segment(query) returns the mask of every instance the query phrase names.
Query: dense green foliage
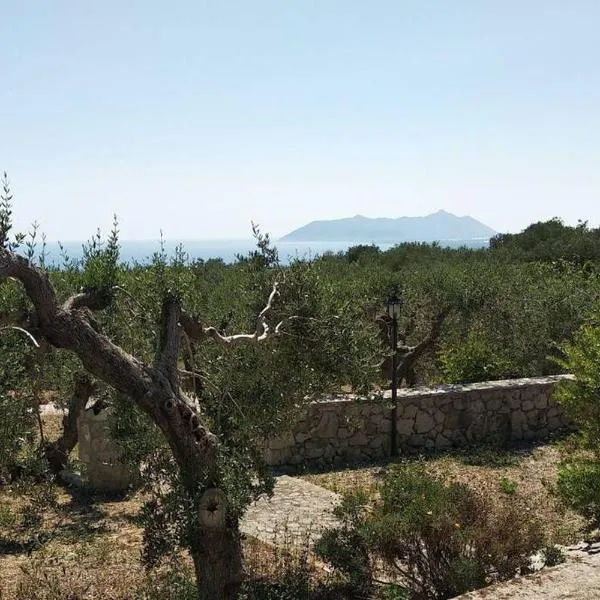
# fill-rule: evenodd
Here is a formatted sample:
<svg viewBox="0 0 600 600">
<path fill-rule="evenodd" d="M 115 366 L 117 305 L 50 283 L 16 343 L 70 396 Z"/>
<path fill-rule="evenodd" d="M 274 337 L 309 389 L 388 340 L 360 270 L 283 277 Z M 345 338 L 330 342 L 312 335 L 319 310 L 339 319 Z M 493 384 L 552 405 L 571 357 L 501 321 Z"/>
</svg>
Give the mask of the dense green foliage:
<svg viewBox="0 0 600 600">
<path fill-rule="evenodd" d="M 31 382 L 25 366 L 31 358 L 32 351 L 28 346 L 29 340 L 23 339 L 23 335 L 16 331 L 8 331 L 0 332 L 0 354 L 3 359 L 0 363 L 0 486 L 4 479 L 8 479 L 11 473 L 16 466 L 19 456 L 26 447 L 31 445 L 33 441 L 33 433 L 35 424 L 31 388 Z"/>
<path fill-rule="evenodd" d="M 559 468 L 557 493 L 564 503 L 585 517 L 588 521 L 590 528 L 600 527 L 600 305 L 590 319 L 577 333 L 573 342 L 565 346 L 564 350 L 566 358 L 559 363 L 575 375 L 575 380 L 563 383 L 556 392 L 555 397 L 564 407 L 571 420 L 578 426 L 579 432 L 575 451 L 571 448 L 567 456 Z"/>
<path fill-rule="evenodd" d="M 529 557 L 545 543 L 541 523 L 521 509 L 509 497 L 499 508 L 469 487 L 428 474 L 423 463 L 396 464 L 387 474 L 379 490 L 379 499 L 372 504 L 360 490 L 347 497 L 337 511 L 343 525 L 339 528 L 327 531 L 318 543 L 317 550 L 335 569 L 342 572 L 356 589 L 362 589 L 366 595 L 373 590 L 377 570 L 383 565 L 404 587 L 409 598 L 416 600 L 443 600 L 483 586 L 493 581 L 503 580 L 529 571 Z"/>
<path fill-rule="evenodd" d="M 382 311 L 385 299 L 392 288 L 402 288 L 405 304 L 399 327 L 409 344 L 418 342 L 427 332 L 433 317 L 442 309 L 452 307 L 452 311 L 445 323 L 437 352 L 430 352 L 417 366 L 418 383 L 462 382 L 557 373 L 561 368 L 549 357 L 561 355 L 557 345 L 569 340 L 591 311 L 599 286 L 597 265 L 591 262 L 584 267 L 564 261 L 554 263 L 528 262 L 494 250 L 453 250 L 425 244 L 405 244 L 384 252 L 369 246 L 352 247 L 346 254 L 324 256 L 315 263 L 329 284 L 337 288 L 339 295 L 361 306 L 365 323 Z"/>
<path fill-rule="evenodd" d="M 575 227 L 566 226 L 560 219 L 555 218 L 549 221 L 532 224 L 519 234 L 500 234 L 491 239 L 490 245 L 493 250 L 508 255 L 511 259 L 533 261 L 554 261 L 563 260 L 583 264 L 587 261 L 596 261 L 600 259 L 600 228 L 589 228 L 586 222 L 581 222 Z"/>
</svg>

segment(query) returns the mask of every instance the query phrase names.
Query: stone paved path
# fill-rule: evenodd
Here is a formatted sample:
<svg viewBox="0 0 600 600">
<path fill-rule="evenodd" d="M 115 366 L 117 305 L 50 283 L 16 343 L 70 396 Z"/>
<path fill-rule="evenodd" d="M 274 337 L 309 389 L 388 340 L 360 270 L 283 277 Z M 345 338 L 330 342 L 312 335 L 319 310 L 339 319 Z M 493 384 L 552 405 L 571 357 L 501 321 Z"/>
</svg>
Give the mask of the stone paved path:
<svg viewBox="0 0 600 600">
<path fill-rule="evenodd" d="M 323 530 L 336 525 L 337 521 L 331 512 L 340 499 L 339 495 L 298 478 L 281 476 L 276 479 L 274 494 L 270 499 L 262 498 L 256 502 L 247 510 L 241 525 L 242 532 L 269 543 L 281 544 L 285 541 L 301 545 L 307 541 L 314 542 Z"/>
</svg>

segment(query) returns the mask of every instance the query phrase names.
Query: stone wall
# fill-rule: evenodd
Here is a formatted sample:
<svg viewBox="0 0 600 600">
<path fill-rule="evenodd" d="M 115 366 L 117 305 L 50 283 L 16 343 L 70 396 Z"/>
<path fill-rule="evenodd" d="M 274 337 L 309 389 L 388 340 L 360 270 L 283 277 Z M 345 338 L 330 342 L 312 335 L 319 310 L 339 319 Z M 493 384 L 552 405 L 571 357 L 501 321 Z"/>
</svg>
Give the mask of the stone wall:
<svg viewBox="0 0 600 600">
<path fill-rule="evenodd" d="M 486 382 L 466 385 L 446 386 L 434 389 L 398 389 L 396 428 L 399 452 L 404 453 L 462 447 L 484 442 L 507 443 L 524 440 L 542 440 L 551 433 L 569 426 L 561 410 L 551 399 L 552 392 L 557 381 L 572 377 L 567 374 L 547 377 Z M 266 443 L 265 456 L 271 466 L 286 467 L 312 466 L 316 467 L 341 466 L 350 462 L 371 461 L 390 455 L 391 446 L 392 410 L 389 392 L 380 397 L 364 398 L 348 395 L 310 404 L 304 416 L 294 426 L 291 431 Z"/>
</svg>

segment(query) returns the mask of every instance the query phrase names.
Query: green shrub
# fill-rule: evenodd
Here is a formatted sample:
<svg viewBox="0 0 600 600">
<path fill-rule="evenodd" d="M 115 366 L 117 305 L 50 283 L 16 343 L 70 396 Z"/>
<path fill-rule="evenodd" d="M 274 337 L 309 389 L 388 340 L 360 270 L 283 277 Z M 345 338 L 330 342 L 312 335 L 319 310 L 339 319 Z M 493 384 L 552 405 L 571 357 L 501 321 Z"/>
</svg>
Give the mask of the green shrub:
<svg viewBox="0 0 600 600">
<path fill-rule="evenodd" d="M 181 561 L 174 561 L 170 568 L 162 572 L 151 572 L 147 573 L 145 582 L 135 593 L 133 600 L 195 600 L 197 597 L 197 588 L 194 580 L 193 571 Z"/>
<path fill-rule="evenodd" d="M 369 522 L 369 516 L 367 508 L 368 497 L 366 493 L 359 488 L 352 493 L 344 496 L 342 502 L 334 511 L 340 522 L 340 527 L 335 529 L 327 530 L 318 541 L 315 548 L 318 555 L 327 560 L 334 569 L 343 574 L 352 588 L 367 595 L 373 590 L 373 576 L 369 544 L 362 533 Z"/>
<path fill-rule="evenodd" d="M 557 495 L 566 505 L 587 519 L 590 528 L 600 527 L 600 326 L 600 306 L 598 306 L 592 320 L 578 331 L 573 342 L 563 348 L 565 359 L 559 362 L 561 366 L 575 375 L 575 380 L 561 382 L 554 395 L 554 399 L 565 408 L 567 415 L 580 431 L 577 440 L 579 448 L 586 451 L 573 453 L 573 447 L 570 448 L 568 457 L 559 465 L 557 485 L 555 489 Z"/>
<path fill-rule="evenodd" d="M 28 404 L 22 397 L 8 393 L 3 393 L 0 389 L 0 481 L 12 474 L 16 465 L 19 461 L 19 456 L 27 442 L 32 440 L 33 422 L 32 416 L 28 409 Z"/>
<path fill-rule="evenodd" d="M 404 463 L 390 470 L 380 489 L 380 498 L 370 507 L 364 497 L 354 494 L 341 505 L 337 513 L 342 519 L 341 527 L 325 534 L 317 547 L 317 552 L 350 581 L 359 581 L 365 590 L 373 583 L 374 564 L 382 563 L 407 590 L 412 600 L 442 600 L 529 571 L 530 556 L 545 544 L 540 522 L 512 500 L 495 507 L 485 498 L 465 485 L 445 482 L 442 478 L 427 474 L 424 463 Z"/>
<path fill-rule="evenodd" d="M 441 370 L 444 380 L 449 383 L 471 383 L 499 379 L 511 376 L 511 365 L 499 352 L 499 348 L 493 346 L 480 329 L 474 329 L 469 334 L 468 338 L 461 344 L 450 346 L 441 351 L 439 355 Z"/>
<path fill-rule="evenodd" d="M 4 504 L 0 504 L 0 528 L 10 528 L 15 526 L 17 522 L 17 517 L 14 511 L 8 506 Z"/>
<path fill-rule="evenodd" d="M 33 359 L 33 353 L 31 348 L 23 342 L 18 331 L 10 330 L 4 330 L 0 326 L 0 481 L 9 478 L 22 456 L 23 449 L 32 443 L 34 438 L 35 424 L 34 414 L 32 410 L 31 376 L 26 367 Z M 3 304 L 0 293 L 0 311 Z"/>
<path fill-rule="evenodd" d="M 558 496 L 564 504 L 581 515 L 588 520 L 591 529 L 600 527 L 600 461 L 593 459 L 575 458 L 562 462 L 558 469 L 558 481 L 555 489 Z"/>
<path fill-rule="evenodd" d="M 552 567 L 562 563 L 565 561 L 565 555 L 563 551 L 558 547 L 554 545 L 550 545 L 542 549 L 542 553 L 544 561 L 544 566 L 548 567 Z"/>
<path fill-rule="evenodd" d="M 376 597 L 377 600 L 409 600 L 410 596 L 409 591 L 405 587 L 392 584 L 388 584 L 381 587 L 378 591 Z"/>
<path fill-rule="evenodd" d="M 510 495 L 514 495 L 518 488 L 518 483 L 506 477 L 501 477 L 499 484 L 499 489 L 505 494 Z"/>
</svg>

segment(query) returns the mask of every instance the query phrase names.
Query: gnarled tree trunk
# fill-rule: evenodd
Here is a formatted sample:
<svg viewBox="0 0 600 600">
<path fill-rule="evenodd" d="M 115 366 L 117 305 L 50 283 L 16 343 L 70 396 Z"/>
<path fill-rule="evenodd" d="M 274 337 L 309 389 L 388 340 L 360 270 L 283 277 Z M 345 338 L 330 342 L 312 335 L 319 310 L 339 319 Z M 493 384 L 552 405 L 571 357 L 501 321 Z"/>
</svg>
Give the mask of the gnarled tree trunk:
<svg viewBox="0 0 600 600">
<path fill-rule="evenodd" d="M 432 321 L 430 331 L 423 340 L 414 346 L 410 346 L 403 344 L 397 346 L 396 350 L 398 354 L 398 364 L 396 372 L 396 379 L 398 386 L 404 381 L 408 387 L 413 387 L 416 383 L 416 379 L 415 364 L 421 356 L 436 345 L 440 337 L 444 322 L 451 309 L 446 309 L 439 312 Z M 380 335 L 383 343 L 389 346 L 391 343 L 391 319 L 385 315 L 379 317 L 376 321 L 380 329 Z M 393 360 L 391 356 L 387 356 L 382 363 L 381 368 L 383 376 L 388 380 L 392 380 L 393 368 Z"/>
<path fill-rule="evenodd" d="M 44 448 L 45 455 L 51 471 L 54 475 L 58 475 L 67 465 L 69 456 L 78 441 L 77 421 L 94 391 L 95 387 L 91 379 L 87 373 L 80 372 L 75 375 L 73 393 L 68 405 L 67 412 L 63 418 L 63 429 L 62 434 L 59 439 L 53 442 L 47 442 Z"/>
</svg>

